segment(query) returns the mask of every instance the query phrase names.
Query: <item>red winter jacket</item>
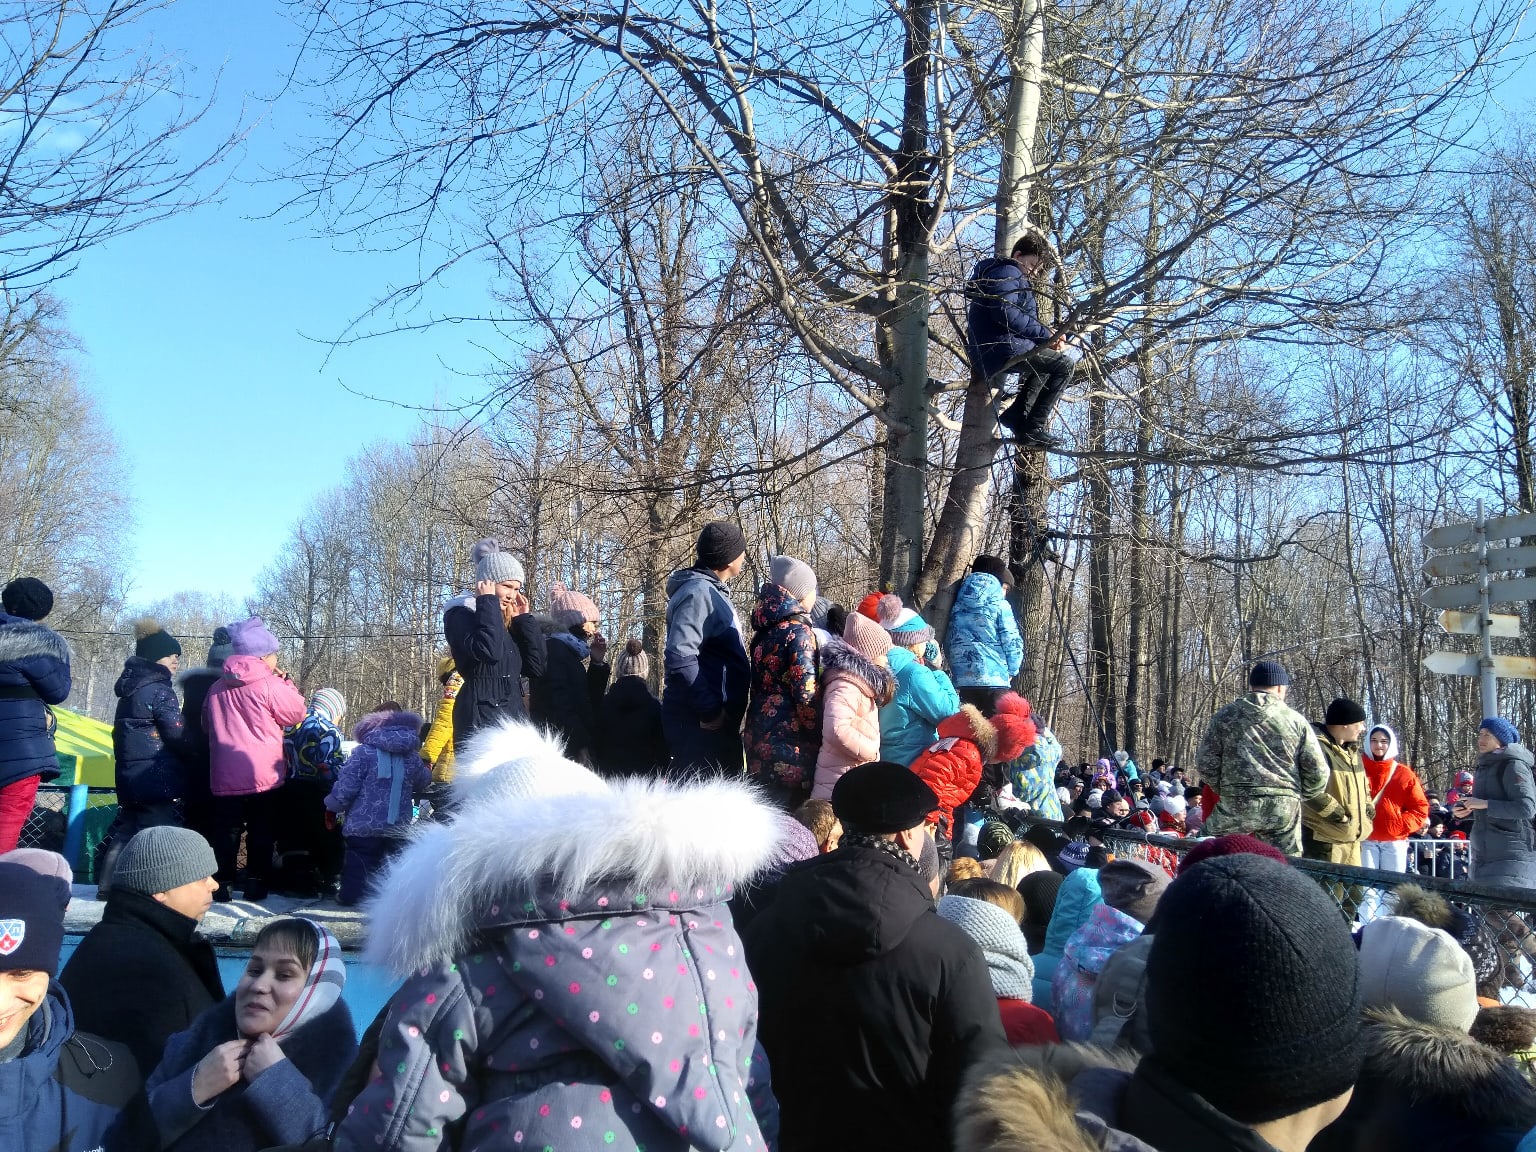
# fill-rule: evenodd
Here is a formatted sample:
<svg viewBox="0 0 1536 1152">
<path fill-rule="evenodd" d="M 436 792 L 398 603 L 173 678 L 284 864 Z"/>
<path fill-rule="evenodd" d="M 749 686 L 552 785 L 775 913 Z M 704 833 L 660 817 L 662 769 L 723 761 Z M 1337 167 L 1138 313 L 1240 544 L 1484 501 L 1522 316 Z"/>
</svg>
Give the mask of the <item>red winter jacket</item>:
<svg viewBox="0 0 1536 1152">
<path fill-rule="evenodd" d="M 1423 829 L 1428 821 L 1430 807 L 1421 782 L 1411 767 L 1395 760 L 1376 761 L 1366 757 L 1363 762 L 1371 795 L 1377 797 L 1374 823 L 1368 839 L 1372 841 L 1402 841 Z"/>
<path fill-rule="evenodd" d="M 910 768 L 936 793 L 940 806 L 930 818 L 940 820 L 946 833 L 951 829 L 954 809 L 968 799 L 980 783 L 984 764 L 995 762 L 997 754 L 997 734 L 995 726 L 974 705 L 964 704 L 959 713 L 945 719 L 937 727 L 938 740 L 919 756 Z"/>
</svg>

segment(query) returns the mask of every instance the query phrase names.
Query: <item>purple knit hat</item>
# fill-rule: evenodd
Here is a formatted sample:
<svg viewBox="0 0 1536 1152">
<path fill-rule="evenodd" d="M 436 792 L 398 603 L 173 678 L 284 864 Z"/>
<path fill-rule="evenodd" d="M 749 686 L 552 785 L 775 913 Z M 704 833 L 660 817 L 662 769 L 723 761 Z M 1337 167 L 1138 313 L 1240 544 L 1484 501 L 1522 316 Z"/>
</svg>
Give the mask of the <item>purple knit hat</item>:
<svg viewBox="0 0 1536 1152">
<path fill-rule="evenodd" d="M 260 616 L 254 616 L 246 620 L 228 626 L 232 655 L 241 655 L 263 657 L 277 652 L 280 647 L 279 641 L 266 626 Z"/>
</svg>

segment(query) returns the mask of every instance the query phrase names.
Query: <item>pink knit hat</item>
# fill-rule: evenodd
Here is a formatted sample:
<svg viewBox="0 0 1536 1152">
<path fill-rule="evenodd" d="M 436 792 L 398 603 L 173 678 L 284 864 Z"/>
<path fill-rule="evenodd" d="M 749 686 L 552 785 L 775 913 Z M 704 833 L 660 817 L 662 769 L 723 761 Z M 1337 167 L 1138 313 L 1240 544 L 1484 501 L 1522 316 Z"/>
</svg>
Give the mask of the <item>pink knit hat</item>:
<svg viewBox="0 0 1536 1152">
<path fill-rule="evenodd" d="M 557 581 L 551 586 L 550 597 L 551 611 L 557 623 L 565 627 L 573 627 L 585 622 L 597 623 L 602 615 L 593 600 L 581 593 L 567 588 Z"/>
<path fill-rule="evenodd" d="M 844 628 L 843 639 L 853 649 L 871 661 L 875 661 L 889 652 L 892 646 L 891 640 L 885 629 L 876 622 L 858 613 L 848 615 Z"/>
</svg>

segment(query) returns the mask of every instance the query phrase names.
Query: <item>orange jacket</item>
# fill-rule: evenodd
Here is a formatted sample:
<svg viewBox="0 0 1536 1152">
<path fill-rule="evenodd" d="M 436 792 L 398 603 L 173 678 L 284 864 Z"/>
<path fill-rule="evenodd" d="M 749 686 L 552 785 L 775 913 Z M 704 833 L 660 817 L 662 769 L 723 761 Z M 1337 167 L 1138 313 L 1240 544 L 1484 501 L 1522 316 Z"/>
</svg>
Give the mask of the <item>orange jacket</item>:
<svg viewBox="0 0 1536 1152">
<path fill-rule="evenodd" d="M 1371 797 L 1377 797 L 1374 823 L 1368 839 L 1374 841 L 1401 841 L 1424 828 L 1428 821 L 1429 804 L 1421 782 L 1411 767 L 1394 759 L 1376 761 L 1364 756 L 1363 761 Z"/>
</svg>

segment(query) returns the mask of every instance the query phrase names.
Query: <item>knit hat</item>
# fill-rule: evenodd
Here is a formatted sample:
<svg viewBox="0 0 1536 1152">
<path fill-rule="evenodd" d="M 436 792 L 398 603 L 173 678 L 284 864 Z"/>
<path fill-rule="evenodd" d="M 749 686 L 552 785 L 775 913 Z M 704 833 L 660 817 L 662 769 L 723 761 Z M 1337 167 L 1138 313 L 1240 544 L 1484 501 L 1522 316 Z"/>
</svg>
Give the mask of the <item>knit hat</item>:
<svg viewBox="0 0 1536 1152">
<path fill-rule="evenodd" d="M 938 915 L 959 927 L 980 947 L 986 961 L 995 997 L 1031 1001 L 1034 966 L 1020 927 L 1004 909 L 987 901 L 958 895 L 946 895 L 937 904 Z"/>
<path fill-rule="evenodd" d="M 856 613 L 874 621 L 879 622 L 878 606 L 883 593 L 871 592 L 861 599 L 855 609 Z"/>
<path fill-rule="evenodd" d="M 1254 664 L 1249 674 L 1248 683 L 1251 688 L 1265 688 L 1289 685 L 1289 676 L 1284 667 L 1277 662 L 1265 660 Z"/>
<path fill-rule="evenodd" d="M 253 616 L 249 619 L 228 626 L 228 634 L 230 638 L 231 655 L 242 655 L 262 657 L 276 653 L 280 647 L 278 640 L 267 628 L 260 616 Z"/>
<path fill-rule="evenodd" d="M 1085 798 L 1091 809 L 1097 809 L 1101 807 L 1105 796 L 1105 790 L 1099 788 L 1095 788 L 1088 791 Z"/>
<path fill-rule="evenodd" d="M 1013 582 L 1006 562 L 998 557 L 984 554 L 976 557 L 972 564 L 972 572 L 990 575 L 994 577 L 1006 587 Z"/>
<path fill-rule="evenodd" d="M 818 585 L 816 574 L 808 565 L 797 559 L 787 556 L 779 555 L 770 558 L 769 575 L 770 582 L 784 588 L 799 602 L 816 595 Z"/>
<path fill-rule="evenodd" d="M 832 601 L 826 597 L 818 595 L 809 614 L 812 627 L 825 629 L 827 625 L 830 611 L 834 605 Z"/>
<path fill-rule="evenodd" d="M 746 552 L 747 542 L 744 533 L 736 524 L 726 521 L 714 521 L 705 525 L 698 538 L 696 548 L 696 559 L 699 566 L 716 571 L 725 569 Z"/>
<path fill-rule="evenodd" d="M 918 613 L 904 606 L 900 598 L 893 594 L 884 594 L 876 603 L 876 616 L 881 626 L 885 628 L 894 645 L 906 648 L 924 646 L 935 639 L 934 630 Z"/>
<path fill-rule="evenodd" d="M 346 712 L 346 702 L 344 696 L 337 688 L 325 687 L 316 690 L 309 698 L 309 706 L 311 710 L 322 712 L 332 723 L 339 725 Z"/>
<path fill-rule="evenodd" d="M 477 582 L 487 580 L 498 583 L 515 581 L 521 584 L 525 582 L 525 572 L 521 562 L 503 549 L 496 538 L 485 538 L 478 541 L 471 547 L 470 560 L 475 566 L 475 577 Z"/>
<path fill-rule="evenodd" d="M 1043 949 L 1045 934 L 1055 907 L 1057 897 L 1063 878 L 1062 873 L 1052 870 L 1031 873 L 1020 880 L 1017 887 L 1025 903 L 1025 915 L 1022 926 L 1028 948 L 1032 954 L 1037 954 Z"/>
<path fill-rule="evenodd" d="M 996 858 L 1015 838 L 1013 830 L 1005 821 L 996 817 L 989 817 L 984 820 L 978 836 L 977 845 L 981 860 L 990 860 Z"/>
<path fill-rule="evenodd" d="M 775 873 L 794 863 L 815 858 L 820 854 L 820 848 L 814 834 L 801 822 L 787 812 L 775 812 L 775 820 L 779 830 L 779 836 L 764 869 Z"/>
<path fill-rule="evenodd" d="M 57 972 L 64 933 L 64 914 L 71 895 L 72 871 L 67 861 L 59 854 L 38 849 L 21 849 L 0 855 L 0 971 L 45 971 L 52 975 Z"/>
<path fill-rule="evenodd" d="M 1350 932 L 1332 899 L 1309 876 L 1261 855 L 1241 854 L 1211 860 L 1182 873 L 1163 893 L 1146 971 L 1146 1003 L 1150 1040 L 1158 1062 L 1183 1085 L 1241 1124 L 1254 1125 L 1291 1115 L 1340 1096 L 1357 1082 L 1363 1056 L 1359 959 Z M 1189 1011 L 1189 986 L 1198 986 L 1209 1011 Z"/>
<path fill-rule="evenodd" d="M 923 836 L 923 843 L 917 858 L 918 872 L 923 881 L 931 886 L 940 875 L 943 866 L 934 837 L 925 829 Z"/>
<path fill-rule="evenodd" d="M 1472 959 L 1447 932 L 1403 917 L 1387 916 L 1368 922 L 1361 931 L 1359 953 L 1362 996 L 1365 1007 L 1396 1008 L 1410 1019 L 1467 1033 L 1479 1010 Z"/>
<path fill-rule="evenodd" d="M 831 800 L 834 812 L 847 829 L 868 835 L 879 835 L 903 831 L 924 824 L 929 813 L 938 808 L 938 800 L 932 789 L 906 766 L 887 761 L 876 761 L 855 766 L 843 774 L 834 786 Z"/>
<path fill-rule="evenodd" d="M 1118 790 L 1111 788 L 1103 791 L 1101 796 L 1100 807 L 1106 807 L 1114 803 L 1122 802 L 1125 798 Z"/>
<path fill-rule="evenodd" d="M 1288 863 L 1288 858 L 1281 850 L 1253 836 L 1242 833 L 1235 833 L 1202 840 L 1183 856 L 1178 866 L 1178 875 L 1182 876 L 1196 865 L 1206 860 L 1233 855 L 1248 854 L 1264 856 L 1283 864 Z"/>
<path fill-rule="evenodd" d="M 8 615 L 38 622 L 50 614 L 54 604 L 54 597 L 48 586 L 40 580 L 30 577 L 20 577 L 8 583 L 0 593 L 0 604 Z"/>
<path fill-rule="evenodd" d="M 198 832 L 185 828 L 167 825 L 147 828 L 135 833 L 121 851 L 112 875 L 112 891 L 122 890 L 151 895 L 209 878 L 217 872 L 218 864 L 211 846 Z"/>
<path fill-rule="evenodd" d="M 1481 721 L 1480 729 L 1486 729 L 1504 746 L 1518 744 L 1520 740 L 1519 732 L 1513 724 L 1506 720 L 1496 717 L 1486 717 Z"/>
<path fill-rule="evenodd" d="M 233 652 L 231 634 L 228 627 L 221 625 L 214 629 L 206 663 L 209 668 L 219 669 Z"/>
<path fill-rule="evenodd" d="M 1073 841 L 1063 848 L 1059 854 L 1058 859 L 1063 868 L 1069 873 L 1085 866 L 1087 862 L 1089 847 L 1085 841 Z"/>
<path fill-rule="evenodd" d="M 1498 947 L 1481 916 L 1474 916 L 1452 904 L 1442 894 L 1428 891 L 1415 884 L 1404 884 L 1394 889 L 1393 915 L 1415 920 L 1427 926 L 1443 930 L 1455 939 L 1471 960 L 1475 979 L 1479 988 L 1502 977 L 1503 963 Z"/>
<path fill-rule="evenodd" d="M 156 620 L 146 617 L 135 622 L 134 629 L 136 641 L 135 648 L 135 656 L 154 663 L 173 655 L 180 656 L 182 649 L 178 641 L 170 634 L 164 631 Z"/>
<path fill-rule="evenodd" d="M 613 674 L 616 679 L 628 676 L 635 676 L 645 679 L 649 674 L 649 661 L 640 638 L 631 638 L 626 641 L 623 651 L 614 662 Z"/>
<path fill-rule="evenodd" d="M 1143 860 L 1129 859 L 1117 859 L 1100 868 L 1098 878 L 1105 903 L 1145 925 L 1149 922 L 1161 897 L 1170 884 L 1170 877 L 1162 868 Z"/>
<path fill-rule="evenodd" d="M 550 587 L 550 607 L 556 623 L 563 627 L 570 628 L 587 622 L 596 623 L 600 620 L 601 614 L 595 602 L 585 595 L 556 582 Z"/>
<path fill-rule="evenodd" d="M 1346 697 L 1337 697 L 1327 707 L 1324 718 L 1325 725 L 1338 726 L 1346 726 L 1364 722 L 1367 718 L 1364 708 L 1357 702 Z"/>
<path fill-rule="evenodd" d="M 844 641 L 858 653 L 872 662 L 889 653 L 893 643 L 883 628 L 863 615 L 856 613 L 849 616 L 845 624 L 843 635 Z"/>
</svg>

